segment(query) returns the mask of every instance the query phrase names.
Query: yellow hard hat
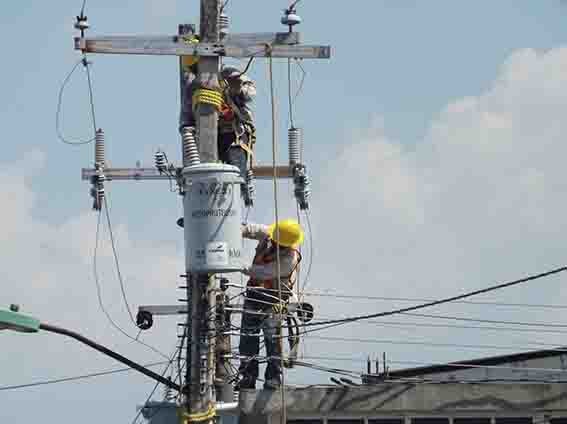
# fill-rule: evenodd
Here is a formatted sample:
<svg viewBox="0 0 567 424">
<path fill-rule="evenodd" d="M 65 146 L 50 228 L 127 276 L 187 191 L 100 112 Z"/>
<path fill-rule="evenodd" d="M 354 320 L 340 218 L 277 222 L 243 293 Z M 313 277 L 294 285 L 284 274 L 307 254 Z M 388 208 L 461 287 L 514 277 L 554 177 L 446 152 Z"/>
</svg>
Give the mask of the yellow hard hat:
<svg viewBox="0 0 567 424">
<path fill-rule="evenodd" d="M 199 61 L 199 56 L 195 55 L 187 55 L 181 57 L 182 66 L 185 68 L 188 68 L 193 65 Z M 181 41 L 187 44 L 198 44 L 199 42 L 199 37 L 196 35 L 187 35 L 185 36 L 181 36 L 180 41 Z"/>
<path fill-rule="evenodd" d="M 280 245 L 286 247 L 298 247 L 304 240 L 304 233 L 299 223 L 291 218 L 277 222 L 279 237 L 276 233 L 276 222 L 268 227 L 268 231 L 270 238 Z"/>
</svg>

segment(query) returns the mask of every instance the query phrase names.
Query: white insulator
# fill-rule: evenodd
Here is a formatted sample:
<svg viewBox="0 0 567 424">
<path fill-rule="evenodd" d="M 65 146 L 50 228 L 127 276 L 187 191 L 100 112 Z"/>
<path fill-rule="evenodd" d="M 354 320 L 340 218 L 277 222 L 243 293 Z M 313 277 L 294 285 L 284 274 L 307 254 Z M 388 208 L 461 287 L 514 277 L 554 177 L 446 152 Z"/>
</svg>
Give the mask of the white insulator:
<svg viewBox="0 0 567 424">
<path fill-rule="evenodd" d="M 200 164 L 200 159 L 196 140 L 195 135 L 195 127 L 184 127 L 182 131 L 183 160 L 183 165 L 186 167 Z"/>
<path fill-rule="evenodd" d="M 155 166 L 160 173 L 162 173 L 166 171 L 167 167 L 167 160 L 164 152 L 163 152 L 159 150 L 154 154 L 154 160 Z"/>
<path fill-rule="evenodd" d="M 102 129 L 98 129 L 95 134 L 95 167 L 99 166 L 100 167 L 105 167 L 105 147 L 104 132 Z"/>
<path fill-rule="evenodd" d="M 293 166 L 297 164 L 301 163 L 302 143 L 302 132 L 300 128 L 295 128 L 293 127 L 288 129 L 289 162 L 290 166 Z"/>
<path fill-rule="evenodd" d="M 221 13 L 218 18 L 218 28 L 221 38 L 227 34 L 228 34 L 229 30 L 230 20 L 229 16 L 223 13 Z"/>
<path fill-rule="evenodd" d="M 284 16 L 281 19 L 281 23 L 290 27 L 290 28 L 295 25 L 299 24 L 303 21 L 302 20 L 300 16 L 293 12 L 286 12 Z"/>
</svg>

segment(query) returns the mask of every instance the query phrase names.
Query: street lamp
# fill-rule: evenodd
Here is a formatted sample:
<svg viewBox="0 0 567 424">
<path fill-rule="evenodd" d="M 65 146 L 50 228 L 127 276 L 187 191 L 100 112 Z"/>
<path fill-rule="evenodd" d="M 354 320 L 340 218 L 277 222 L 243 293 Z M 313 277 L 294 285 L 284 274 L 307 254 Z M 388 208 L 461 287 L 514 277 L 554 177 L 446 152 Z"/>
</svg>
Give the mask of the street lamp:
<svg viewBox="0 0 567 424">
<path fill-rule="evenodd" d="M 76 332 L 63 328 L 41 322 L 36 318 L 20 313 L 18 305 L 11 305 L 9 310 L 0 309 L 0 330 L 9 330 L 27 333 L 34 333 L 40 330 L 68 336 L 110 357 L 171 388 L 177 391 L 181 391 L 181 386 L 159 374 L 158 374 L 143 366 L 87 338 Z"/>
<path fill-rule="evenodd" d="M 33 317 L 19 313 L 19 305 L 11 304 L 9 310 L 4 310 L 0 309 L 0 330 L 6 330 L 4 329 L 27 333 L 38 332 L 40 328 L 40 321 Z"/>
</svg>

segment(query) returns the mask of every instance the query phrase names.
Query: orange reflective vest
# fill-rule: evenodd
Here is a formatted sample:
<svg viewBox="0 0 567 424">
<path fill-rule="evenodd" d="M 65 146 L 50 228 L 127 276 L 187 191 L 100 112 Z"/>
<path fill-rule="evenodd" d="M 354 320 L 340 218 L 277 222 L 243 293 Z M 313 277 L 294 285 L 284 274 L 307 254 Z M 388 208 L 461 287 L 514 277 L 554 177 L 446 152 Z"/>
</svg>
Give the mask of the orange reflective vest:
<svg viewBox="0 0 567 424">
<path fill-rule="evenodd" d="M 254 265 L 268 265 L 276 262 L 276 247 L 268 245 L 268 239 L 260 242 L 256 250 L 256 253 L 252 263 Z M 250 278 L 248 285 L 254 287 L 259 287 L 274 290 L 278 289 L 277 278 L 275 278 L 264 280 Z M 295 283 L 296 271 L 296 266 L 289 275 L 281 275 L 280 279 L 286 283 L 281 289 L 290 293 Z M 280 247 L 280 257 L 284 254 L 293 255 L 296 264 L 298 259 L 296 250 Z M 271 295 L 277 296 L 277 292 Z M 285 250 L 289 250 L 289 252 L 284 252 Z"/>
</svg>

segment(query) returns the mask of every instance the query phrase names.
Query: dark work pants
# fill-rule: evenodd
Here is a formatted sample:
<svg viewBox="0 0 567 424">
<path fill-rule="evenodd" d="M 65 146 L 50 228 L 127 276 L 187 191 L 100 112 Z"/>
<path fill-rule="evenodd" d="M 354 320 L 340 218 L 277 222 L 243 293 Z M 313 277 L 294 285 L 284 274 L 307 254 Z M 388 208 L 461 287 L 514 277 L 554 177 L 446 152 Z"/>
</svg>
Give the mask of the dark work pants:
<svg viewBox="0 0 567 424">
<path fill-rule="evenodd" d="M 253 379 L 257 379 L 259 372 L 259 364 L 256 358 L 259 353 L 260 336 L 260 331 L 263 330 L 266 352 L 266 356 L 270 357 L 268 360 L 265 375 L 266 380 L 271 379 L 280 379 L 281 371 L 281 331 L 276 315 L 271 309 L 269 305 L 265 305 L 255 302 L 251 299 L 246 299 L 244 303 L 244 310 L 256 312 L 257 313 L 243 313 L 241 325 L 241 333 L 239 347 L 239 355 L 249 358 L 241 358 L 241 362 L 239 370 L 242 375 Z"/>
</svg>

